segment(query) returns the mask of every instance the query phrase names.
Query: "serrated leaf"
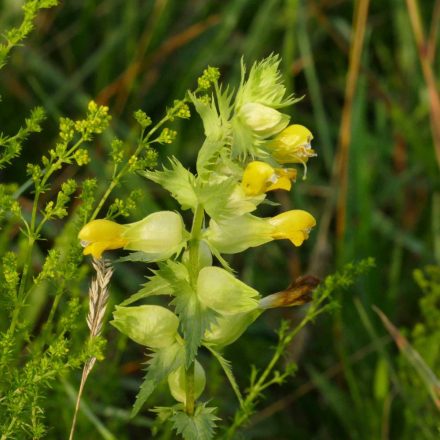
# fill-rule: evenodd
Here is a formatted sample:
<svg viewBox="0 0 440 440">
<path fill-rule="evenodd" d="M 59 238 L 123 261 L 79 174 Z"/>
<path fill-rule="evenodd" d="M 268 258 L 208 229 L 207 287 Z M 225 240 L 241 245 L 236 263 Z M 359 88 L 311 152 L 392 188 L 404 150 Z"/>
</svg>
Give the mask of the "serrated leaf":
<svg viewBox="0 0 440 440">
<path fill-rule="evenodd" d="M 216 422 L 220 419 L 214 414 L 217 408 L 208 407 L 204 404 L 200 404 L 196 408 L 194 415 L 191 416 L 182 411 L 177 412 L 170 418 L 173 423 L 173 429 L 186 440 L 212 440 L 216 426 Z"/>
<path fill-rule="evenodd" d="M 140 410 L 160 382 L 165 379 L 171 372 L 175 370 L 184 363 L 184 352 L 183 347 L 176 343 L 172 345 L 156 351 L 152 356 L 148 362 L 147 373 L 141 386 L 139 393 L 137 394 L 135 403 L 133 407 L 131 416 L 134 417 Z"/>
<path fill-rule="evenodd" d="M 189 275 L 188 270 L 185 265 L 179 262 L 169 260 L 163 263 L 159 263 L 159 270 L 154 273 L 159 276 L 165 280 L 176 290 L 183 288 L 189 283 Z"/>
<path fill-rule="evenodd" d="M 175 157 L 169 159 L 171 167 L 170 170 L 164 167 L 162 171 L 142 171 L 138 173 L 143 176 L 159 184 L 171 194 L 180 204 L 183 210 L 190 209 L 195 209 L 198 203 L 194 189 L 195 185 L 195 176 L 180 163 Z"/>
<path fill-rule="evenodd" d="M 144 284 L 142 288 L 137 292 L 121 303 L 120 302 L 120 306 L 126 306 L 142 299 L 148 297 L 156 295 L 171 295 L 173 290 L 169 282 L 158 275 L 153 275 L 155 276 L 150 277 L 148 282 Z"/>
<path fill-rule="evenodd" d="M 215 163 L 222 149 L 227 142 L 230 132 L 230 125 L 228 121 L 230 113 L 230 97 L 218 91 L 217 96 L 220 112 L 217 109 L 213 97 L 209 104 L 200 100 L 194 95 L 190 95 L 196 110 L 199 114 L 203 122 L 206 139 L 199 151 L 196 166 L 198 174 L 202 180 L 207 180 L 207 172 Z"/>
<path fill-rule="evenodd" d="M 232 369 L 231 362 L 226 359 L 217 351 L 212 347 L 208 345 L 205 345 L 208 350 L 212 353 L 219 363 L 223 370 L 230 383 L 233 390 L 241 406 L 243 405 L 243 401 L 241 393 L 238 385 L 233 374 Z"/>
<path fill-rule="evenodd" d="M 229 178 L 222 181 L 199 186 L 197 190 L 198 199 L 210 217 L 216 219 L 221 219 L 225 217 L 230 217 L 237 214 L 234 211 L 234 207 L 229 205 L 229 201 L 234 190 L 237 185 L 237 180 L 233 178 Z"/>
<path fill-rule="evenodd" d="M 179 317 L 185 341 L 186 359 L 186 366 L 189 366 L 194 360 L 196 356 L 198 348 L 201 344 L 202 339 L 205 332 L 215 320 L 216 314 L 215 312 L 203 306 L 200 302 L 196 294 L 188 283 L 185 287 L 181 284 L 182 288 L 180 289 L 172 303 L 175 307 L 175 312 Z"/>
</svg>

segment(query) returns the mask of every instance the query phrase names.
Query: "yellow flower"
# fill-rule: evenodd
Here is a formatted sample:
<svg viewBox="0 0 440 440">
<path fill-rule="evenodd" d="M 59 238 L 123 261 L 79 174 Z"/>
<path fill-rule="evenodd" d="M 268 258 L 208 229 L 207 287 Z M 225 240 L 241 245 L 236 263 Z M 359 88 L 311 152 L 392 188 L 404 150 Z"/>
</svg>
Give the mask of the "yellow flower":
<svg viewBox="0 0 440 440">
<path fill-rule="evenodd" d="M 301 125 L 292 125 L 289 126 L 276 136 L 272 141 L 268 143 L 267 147 L 276 161 L 282 164 L 287 163 L 300 163 L 305 165 L 309 157 L 316 156 L 316 152 L 311 148 L 311 143 L 313 136 L 311 132 L 305 127 Z"/>
<path fill-rule="evenodd" d="M 83 252 L 85 256 L 90 254 L 99 259 L 105 250 L 111 250 L 124 247 L 128 242 L 128 240 L 123 238 L 122 234 L 125 230 L 124 226 L 112 221 L 103 219 L 94 220 L 86 224 L 81 230 L 78 236 L 81 241 L 81 243 L 85 248 Z"/>
<path fill-rule="evenodd" d="M 187 236 L 181 216 L 175 212 L 169 211 L 160 211 L 149 215 L 140 221 L 131 224 L 121 225 L 113 221 L 101 219 L 92 221 L 85 225 L 79 233 L 79 238 L 82 244 L 85 248 L 83 253 L 86 255 L 91 254 L 96 258 L 100 258 L 104 251 L 122 248 L 135 251 L 140 251 L 144 253 L 143 261 L 158 261 L 163 260 L 180 251 L 186 242 Z"/>
<path fill-rule="evenodd" d="M 269 223 L 276 228 L 271 235 L 273 239 L 288 239 L 296 246 L 300 246 L 309 236 L 310 230 L 316 225 L 316 221 L 310 213 L 302 210 L 291 210 L 278 215 L 270 219 L 269 218 Z"/>
<path fill-rule="evenodd" d="M 216 249 L 219 253 L 232 254 L 242 252 L 251 247 L 256 247 L 277 239 L 289 239 L 295 246 L 299 246 L 308 238 L 310 230 L 317 224 L 313 216 L 307 212 L 302 210 L 292 210 L 283 213 L 271 218 L 261 218 L 248 214 L 223 220 L 217 222 L 211 219 L 209 226 L 203 233 L 203 239 L 207 241 L 212 248 Z"/>
<path fill-rule="evenodd" d="M 275 169 L 265 162 L 257 161 L 251 161 L 246 167 L 243 174 L 241 186 L 246 196 L 256 196 L 272 190 L 281 189 L 289 191 L 291 188 L 291 180 L 296 179 L 296 170 L 292 169 Z"/>
</svg>

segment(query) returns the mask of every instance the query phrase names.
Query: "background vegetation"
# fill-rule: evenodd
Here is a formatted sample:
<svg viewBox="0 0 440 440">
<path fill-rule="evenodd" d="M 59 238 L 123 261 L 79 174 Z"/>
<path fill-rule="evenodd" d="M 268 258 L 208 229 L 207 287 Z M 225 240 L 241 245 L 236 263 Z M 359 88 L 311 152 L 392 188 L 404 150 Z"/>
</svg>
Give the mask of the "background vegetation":
<svg viewBox="0 0 440 440">
<path fill-rule="evenodd" d="M 340 299 L 341 307 L 301 333 L 285 355 L 299 365 L 296 377 L 270 390 L 242 436 L 254 439 L 320 439 L 439 438 L 439 420 L 440 329 L 440 186 L 439 171 L 440 151 L 438 87 L 439 56 L 436 50 L 440 20 L 440 1 L 386 0 L 380 2 L 332 0 L 241 0 L 221 1 L 183 0 L 66 0 L 58 7 L 39 12 L 35 31 L 10 56 L 7 66 L 0 71 L 0 117 L 2 134 L 15 134 L 33 107 L 42 106 L 49 115 L 43 125 L 45 134 L 33 134 L 26 142 L 22 155 L 1 172 L 1 183 L 26 183 L 26 163 L 35 162 L 55 143 L 59 116 L 82 117 L 90 99 L 109 107 L 112 116 L 111 129 L 88 148 L 91 162 L 81 169 L 72 164 L 56 175 L 47 197 L 59 191 L 65 179 L 97 177 L 96 195 L 100 196 L 108 186 L 111 170 L 108 164 L 111 138 L 115 136 L 134 146 L 138 133 L 132 113 L 140 107 L 157 122 L 174 99 L 181 98 L 208 64 L 220 67 L 224 81 L 238 82 L 241 56 L 249 64 L 275 51 L 283 57 L 283 73 L 291 91 L 305 98 L 292 108 L 293 121 L 311 128 L 319 158 L 310 162 L 307 179 L 289 196 L 278 194 L 278 202 L 287 210 L 298 204 L 314 214 L 319 224 L 306 245 L 294 251 L 283 243 L 272 243 L 233 259 L 243 279 L 265 294 L 280 290 L 300 274 L 309 273 L 322 278 L 348 262 L 372 256 L 377 265 Z M 106 325 L 104 361 L 97 363 L 87 385 L 78 421 L 77 438 L 147 439 L 155 417 L 146 410 L 132 420 L 128 417 L 142 374 L 143 351 Z M 251 363 L 261 367 L 269 357 L 280 318 L 298 319 L 302 311 L 289 310 L 269 312 L 227 351 L 240 385 L 245 388 Z M 79 354 L 76 363 L 58 371 L 63 380 L 54 381 L 42 402 L 48 438 L 65 438 L 69 429 L 81 371 Z M 86 337 L 88 266 L 87 262 L 63 288 L 55 324 L 71 327 L 60 319 L 74 311 L 73 349 L 81 350 Z M 125 221 L 134 221 L 158 209 L 174 207 L 172 199 L 144 179 L 133 174 L 114 190 L 113 198 L 126 199 L 134 189 L 140 194 Z M 159 149 L 159 163 L 169 154 L 177 155 L 187 167 L 192 167 L 202 128 L 196 117 L 188 121 L 175 121 L 176 141 Z M 60 283 L 47 281 L 33 291 L 26 312 L 33 335 L 41 333 Z M 31 261 L 34 274 L 39 272 L 47 250 L 54 246 L 66 252 L 75 240 L 62 220 L 47 224 Z M 145 268 L 118 264 L 112 284 L 110 309 L 138 288 L 144 280 Z M 232 392 L 225 385 L 219 368 L 206 357 L 209 395 L 215 395 L 215 404 L 223 408 L 222 418 L 229 420 L 237 406 Z M 13 249 L 21 266 L 25 263 L 17 222 L 10 218 L 0 229 L 0 256 Z M 0 6 L 0 27 L 2 31 L 22 21 L 21 0 L 3 0 Z M 23 191 L 18 201 L 30 216 L 32 193 Z M 374 304 L 400 329 L 400 333 L 372 309 Z M 6 312 L 0 310 L 0 331 L 6 331 Z M 157 393 L 151 405 L 162 405 L 164 397 Z M 79 207 L 77 198 L 68 208 L 72 212 Z M 393 340 L 400 342 L 400 353 Z"/>
</svg>

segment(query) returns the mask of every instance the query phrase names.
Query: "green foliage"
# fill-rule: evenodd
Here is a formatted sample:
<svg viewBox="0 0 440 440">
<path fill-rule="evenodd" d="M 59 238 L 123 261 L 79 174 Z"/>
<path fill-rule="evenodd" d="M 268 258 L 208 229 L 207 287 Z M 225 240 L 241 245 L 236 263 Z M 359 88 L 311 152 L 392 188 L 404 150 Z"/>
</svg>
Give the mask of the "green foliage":
<svg viewBox="0 0 440 440">
<path fill-rule="evenodd" d="M 0 70 L 6 63 L 7 57 L 11 50 L 22 42 L 31 32 L 34 28 L 34 23 L 39 10 L 53 7 L 58 4 L 58 0 L 26 0 L 22 8 L 24 13 L 22 21 L 20 25 L 9 29 L 1 36 L 4 42 L 0 44 Z"/>
<path fill-rule="evenodd" d="M 438 324 L 440 317 L 440 268 L 436 266 L 428 266 L 423 270 L 417 269 L 414 273 L 414 278 L 424 294 L 419 302 L 422 320 L 412 329 L 410 339 L 411 347 L 417 352 L 416 357 L 420 356 L 421 360 L 414 362 L 403 351 L 400 363 L 400 372 L 405 402 L 406 425 L 405 432 L 406 438 L 410 438 L 412 432 L 416 430 L 420 432 L 420 438 L 434 439 L 440 431 L 439 415 L 440 407 L 439 401 L 440 389 L 440 350 L 438 342 L 440 337 L 440 330 Z M 431 399 L 427 396 L 431 393 Z"/>
<path fill-rule="evenodd" d="M 40 107 L 38 107 L 32 111 L 30 117 L 25 120 L 25 126 L 20 129 L 17 134 L 11 137 L 5 136 L 0 132 L 0 169 L 4 168 L 8 164 L 16 157 L 19 156 L 24 143 L 32 133 L 36 133 L 41 131 L 41 125 L 45 118 L 44 110 Z"/>
<path fill-rule="evenodd" d="M 184 364 L 184 353 L 181 346 L 176 343 L 174 344 L 163 348 L 155 352 L 148 361 L 148 370 L 136 398 L 136 402 L 133 406 L 132 415 L 136 415 L 158 385 L 161 382 L 173 371 L 174 371 L 180 366 Z"/>
<path fill-rule="evenodd" d="M 208 440 L 213 438 L 217 420 L 219 420 L 215 415 L 216 408 L 208 407 L 204 404 L 199 404 L 195 410 L 194 415 L 190 416 L 182 411 L 176 411 L 170 418 L 173 425 L 173 429 L 186 440 L 197 439 Z"/>
</svg>

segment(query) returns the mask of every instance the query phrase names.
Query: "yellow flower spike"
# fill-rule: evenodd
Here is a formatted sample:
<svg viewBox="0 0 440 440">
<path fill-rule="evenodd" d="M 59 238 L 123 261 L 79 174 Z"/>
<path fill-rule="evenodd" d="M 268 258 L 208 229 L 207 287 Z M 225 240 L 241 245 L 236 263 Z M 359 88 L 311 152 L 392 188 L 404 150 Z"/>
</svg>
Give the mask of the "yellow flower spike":
<svg viewBox="0 0 440 440">
<path fill-rule="evenodd" d="M 291 210 L 278 215 L 268 220 L 269 222 L 276 230 L 272 233 L 272 239 L 288 239 L 296 246 L 300 246 L 307 238 L 308 240 L 310 230 L 316 225 L 316 221 L 310 213 L 302 210 Z"/>
<path fill-rule="evenodd" d="M 241 186 L 246 196 L 255 196 L 263 194 L 268 191 L 276 190 L 277 189 L 290 190 L 291 186 L 291 182 L 296 176 L 296 171 L 292 169 L 275 169 L 265 162 L 257 161 L 251 161 L 246 167 L 243 174 Z"/>
<path fill-rule="evenodd" d="M 81 243 L 85 248 L 83 252 L 85 256 L 90 254 L 99 259 L 105 250 L 111 250 L 124 247 L 129 242 L 121 236 L 125 230 L 125 227 L 113 221 L 102 219 L 97 220 L 94 220 L 86 224 L 80 231 L 78 236 L 81 241 Z"/>
<path fill-rule="evenodd" d="M 317 155 L 315 151 L 311 148 L 311 143 L 313 136 L 311 132 L 305 127 L 297 124 L 289 126 L 276 136 L 272 141 L 268 143 L 267 147 L 276 161 L 282 164 L 287 163 L 302 163 L 306 172 L 307 170 L 306 163 L 310 157 L 313 157 Z"/>
</svg>

